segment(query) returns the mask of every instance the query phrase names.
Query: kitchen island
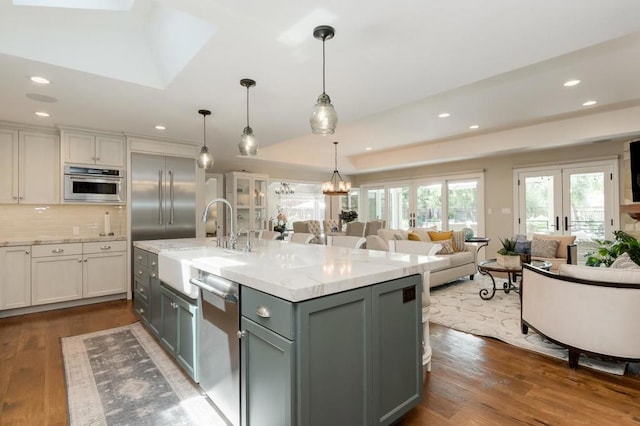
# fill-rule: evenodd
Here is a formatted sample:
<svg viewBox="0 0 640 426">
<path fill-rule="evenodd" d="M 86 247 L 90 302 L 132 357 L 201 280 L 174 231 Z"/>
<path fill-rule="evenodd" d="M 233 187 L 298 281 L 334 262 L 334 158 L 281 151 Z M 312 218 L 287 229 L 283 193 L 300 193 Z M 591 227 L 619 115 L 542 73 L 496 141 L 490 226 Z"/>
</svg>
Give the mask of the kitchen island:
<svg viewBox="0 0 640 426">
<path fill-rule="evenodd" d="M 422 399 L 422 345 L 421 306 L 422 274 L 446 261 L 439 258 L 317 245 L 305 245 L 276 241 L 256 241 L 250 253 L 212 247 L 212 239 L 185 239 L 135 242 L 136 249 L 159 254 L 159 275 L 165 293 L 168 287 L 201 311 L 211 310 L 201 295 L 207 292 L 190 283 L 190 279 L 210 275 L 239 285 L 239 309 L 235 324 L 240 340 L 240 381 L 237 400 L 240 404 L 240 415 L 219 406 L 234 424 L 285 425 L 344 424 L 365 425 L 392 424 Z M 196 347 L 209 337 L 195 333 L 194 380 L 201 381 L 208 357 Z M 220 343 L 234 362 L 233 339 L 229 338 Z M 210 326 L 204 322 L 195 324 L 194 329 L 205 329 Z M 196 312 L 194 317 L 206 317 Z"/>
</svg>

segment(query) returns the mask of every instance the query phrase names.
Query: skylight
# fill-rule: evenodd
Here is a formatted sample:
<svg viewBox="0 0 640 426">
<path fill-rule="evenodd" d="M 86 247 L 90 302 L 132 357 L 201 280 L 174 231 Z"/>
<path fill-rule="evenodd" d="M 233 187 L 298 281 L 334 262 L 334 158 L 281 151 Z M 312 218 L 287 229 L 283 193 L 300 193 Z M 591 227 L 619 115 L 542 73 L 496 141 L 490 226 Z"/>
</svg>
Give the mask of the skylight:
<svg viewBox="0 0 640 426">
<path fill-rule="evenodd" d="M 30 6 L 43 7 L 66 8 L 74 9 L 97 10 L 122 11 L 130 11 L 135 0 L 13 0 L 13 6 Z"/>
</svg>

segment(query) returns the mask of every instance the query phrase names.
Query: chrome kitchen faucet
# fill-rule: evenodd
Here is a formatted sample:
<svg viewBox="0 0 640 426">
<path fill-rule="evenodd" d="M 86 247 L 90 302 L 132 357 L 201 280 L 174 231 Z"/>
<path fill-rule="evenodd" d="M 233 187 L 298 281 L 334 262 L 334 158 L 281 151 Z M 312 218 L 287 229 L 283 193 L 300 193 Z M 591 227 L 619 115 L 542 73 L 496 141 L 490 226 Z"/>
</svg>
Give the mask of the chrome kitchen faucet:
<svg viewBox="0 0 640 426">
<path fill-rule="evenodd" d="M 235 250 L 237 241 L 234 224 L 234 215 L 233 208 L 229 201 L 223 198 L 214 198 L 208 203 L 203 212 L 202 217 L 202 222 L 206 223 L 207 221 L 209 210 L 212 205 L 219 202 L 226 204 L 229 209 L 230 215 L 230 225 L 229 244 L 230 248 Z"/>
</svg>

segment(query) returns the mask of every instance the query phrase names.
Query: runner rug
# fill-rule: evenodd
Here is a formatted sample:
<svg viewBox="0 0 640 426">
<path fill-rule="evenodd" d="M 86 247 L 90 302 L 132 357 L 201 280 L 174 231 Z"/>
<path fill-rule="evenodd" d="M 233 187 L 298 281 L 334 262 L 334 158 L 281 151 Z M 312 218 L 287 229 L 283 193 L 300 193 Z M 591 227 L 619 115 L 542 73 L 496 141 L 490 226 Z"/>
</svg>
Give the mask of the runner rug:
<svg viewBox="0 0 640 426">
<path fill-rule="evenodd" d="M 61 338 L 65 373 L 69 413 L 70 426 L 100 425 L 224 425 L 217 413 L 197 387 L 184 374 L 139 322 L 130 325 L 83 335 Z"/>
<path fill-rule="evenodd" d="M 477 273 L 474 280 L 462 280 L 446 285 L 431 289 L 432 304 L 430 310 L 430 321 L 454 329 L 476 335 L 495 338 L 512 345 L 565 360 L 568 360 L 568 350 L 552 343 L 530 329 L 527 335 L 521 334 L 520 321 L 520 304 L 519 295 L 513 291 L 506 295 L 503 290 L 498 290 L 491 300 L 480 299 L 479 292 L 482 288 L 492 288 L 491 279 Z M 624 375 L 626 362 L 609 362 L 581 355 L 579 361 L 580 365 L 618 375 Z"/>
</svg>

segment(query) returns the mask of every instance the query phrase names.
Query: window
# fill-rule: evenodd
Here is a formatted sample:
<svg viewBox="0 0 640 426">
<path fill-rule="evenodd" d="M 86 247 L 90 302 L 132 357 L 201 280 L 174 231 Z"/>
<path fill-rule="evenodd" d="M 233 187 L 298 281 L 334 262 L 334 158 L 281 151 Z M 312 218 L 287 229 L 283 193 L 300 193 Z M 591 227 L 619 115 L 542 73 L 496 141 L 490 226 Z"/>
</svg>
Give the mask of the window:
<svg viewBox="0 0 640 426">
<path fill-rule="evenodd" d="M 363 221 L 379 218 L 387 220 L 387 228 L 393 228 L 406 229 L 410 227 L 417 227 L 421 228 L 434 227 L 440 230 L 459 230 L 463 228 L 471 228 L 475 235 L 484 235 L 484 198 L 483 187 L 484 177 L 483 173 L 470 174 L 418 179 L 399 183 L 370 186 L 363 185 L 362 190 L 364 198 L 367 204 L 366 215 Z"/>
<path fill-rule="evenodd" d="M 290 182 L 286 184 L 293 193 L 284 193 L 276 194 L 276 190 L 280 190 L 282 183 L 281 181 L 274 181 L 269 184 L 268 193 L 268 216 L 271 220 L 275 220 L 280 210 L 287 216 L 286 228 L 291 230 L 293 222 L 307 220 L 317 220 L 322 221 L 325 217 L 325 197 L 322 193 L 322 185 L 318 183 Z"/>
</svg>

